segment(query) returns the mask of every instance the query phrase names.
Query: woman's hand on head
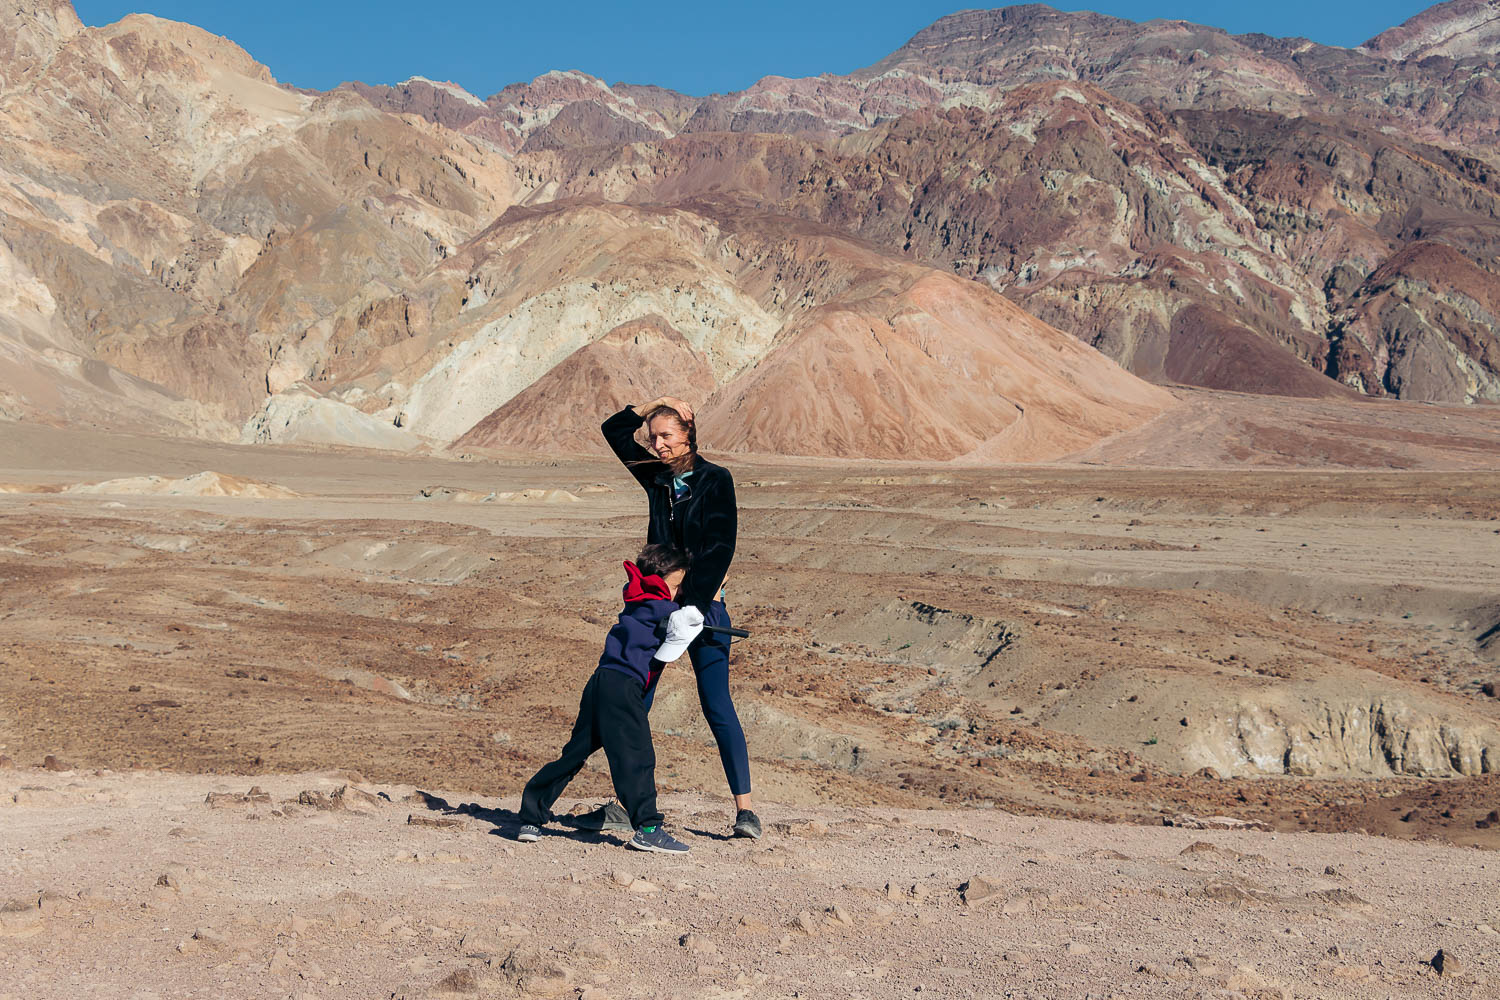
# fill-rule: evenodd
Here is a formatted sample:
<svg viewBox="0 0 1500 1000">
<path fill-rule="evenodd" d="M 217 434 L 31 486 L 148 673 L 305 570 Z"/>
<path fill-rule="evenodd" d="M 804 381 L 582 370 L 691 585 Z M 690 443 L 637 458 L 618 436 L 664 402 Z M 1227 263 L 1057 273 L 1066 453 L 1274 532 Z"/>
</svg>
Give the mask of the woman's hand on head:
<svg viewBox="0 0 1500 1000">
<path fill-rule="evenodd" d="M 690 422 L 694 420 L 693 410 L 690 403 L 675 397 L 664 396 L 642 405 L 633 408 L 640 417 L 659 407 L 665 406 L 677 411 L 684 420 Z"/>
</svg>

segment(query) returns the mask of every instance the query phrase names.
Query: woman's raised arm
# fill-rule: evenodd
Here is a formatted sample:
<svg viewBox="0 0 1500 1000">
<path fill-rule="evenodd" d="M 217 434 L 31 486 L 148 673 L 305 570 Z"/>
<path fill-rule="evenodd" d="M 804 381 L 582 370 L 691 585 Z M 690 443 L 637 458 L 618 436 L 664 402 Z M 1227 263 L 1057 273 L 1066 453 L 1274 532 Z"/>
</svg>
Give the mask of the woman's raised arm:
<svg viewBox="0 0 1500 1000">
<path fill-rule="evenodd" d="M 649 484 L 661 472 L 662 466 L 658 457 L 635 441 L 635 432 L 643 422 L 642 412 L 649 412 L 649 408 L 644 408 L 638 413 L 636 408 L 628 406 L 606 419 L 601 426 L 603 436 L 613 452 L 643 487 L 649 488 Z"/>
</svg>

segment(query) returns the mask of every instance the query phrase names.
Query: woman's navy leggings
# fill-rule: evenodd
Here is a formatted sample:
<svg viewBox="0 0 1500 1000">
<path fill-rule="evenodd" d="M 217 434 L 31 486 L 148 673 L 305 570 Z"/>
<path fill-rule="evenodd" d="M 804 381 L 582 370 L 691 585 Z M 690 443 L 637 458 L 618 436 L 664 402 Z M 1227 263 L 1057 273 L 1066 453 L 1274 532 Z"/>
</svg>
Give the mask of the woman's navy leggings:
<svg viewBox="0 0 1500 1000">
<path fill-rule="evenodd" d="M 751 788 L 747 743 L 729 691 L 729 667 L 730 637 L 705 631 L 690 646 L 688 652 L 695 674 L 701 708 L 717 743 L 732 795 L 750 794 Z M 727 627 L 732 624 L 729 615 L 722 601 L 713 601 L 706 619 L 706 624 Z M 649 712 L 654 696 L 654 684 L 645 694 L 646 707 Z"/>
</svg>

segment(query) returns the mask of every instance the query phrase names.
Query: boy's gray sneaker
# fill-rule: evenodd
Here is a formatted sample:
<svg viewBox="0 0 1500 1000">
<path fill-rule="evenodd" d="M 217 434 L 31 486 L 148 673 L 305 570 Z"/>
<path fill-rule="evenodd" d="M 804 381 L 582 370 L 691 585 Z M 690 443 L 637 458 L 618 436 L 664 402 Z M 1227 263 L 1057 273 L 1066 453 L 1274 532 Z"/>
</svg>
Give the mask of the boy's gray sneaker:
<svg viewBox="0 0 1500 1000">
<path fill-rule="evenodd" d="M 517 841 L 524 842 L 535 842 L 539 840 L 541 831 L 538 826 L 531 824 L 523 824 L 519 829 L 516 836 Z"/>
<path fill-rule="evenodd" d="M 661 825 L 639 828 L 626 846 L 630 848 L 643 851 L 674 854 L 684 854 L 689 852 L 689 847 L 666 832 Z"/>
<path fill-rule="evenodd" d="M 578 829 L 588 831 L 632 833 L 634 828 L 627 813 L 617 802 L 611 801 L 599 808 L 576 816 L 562 818 Z"/>
<path fill-rule="evenodd" d="M 762 825 L 758 817 L 752 810 L 742 809 L 737 812 L 736 820 L 733 829 L 733 836 L 741 838 L 758 839 L 762 836 Z"/>
</svg>

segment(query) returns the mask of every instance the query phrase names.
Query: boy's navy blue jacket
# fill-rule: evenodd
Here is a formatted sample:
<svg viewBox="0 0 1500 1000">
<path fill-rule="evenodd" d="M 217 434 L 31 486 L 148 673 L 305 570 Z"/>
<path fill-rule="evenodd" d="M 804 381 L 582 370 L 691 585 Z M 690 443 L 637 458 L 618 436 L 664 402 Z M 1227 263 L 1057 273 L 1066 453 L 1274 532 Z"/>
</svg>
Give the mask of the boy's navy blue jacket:
<svg viewBox="0 0 1500 1000">
<path fill-rule="evenodd" d="M 627 561 L 623 564 L 629 578 L 623 590 L 625 605 L 616 622 L 607 635 L 598 668 L 621 671 L 635 677 L 646 687 L 653 682 L 653 658 L 665 638 L 666 618 L 679 609 L 661 576 L 644 575 L 633 562 Z"/>
</svg>

